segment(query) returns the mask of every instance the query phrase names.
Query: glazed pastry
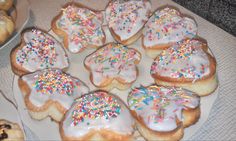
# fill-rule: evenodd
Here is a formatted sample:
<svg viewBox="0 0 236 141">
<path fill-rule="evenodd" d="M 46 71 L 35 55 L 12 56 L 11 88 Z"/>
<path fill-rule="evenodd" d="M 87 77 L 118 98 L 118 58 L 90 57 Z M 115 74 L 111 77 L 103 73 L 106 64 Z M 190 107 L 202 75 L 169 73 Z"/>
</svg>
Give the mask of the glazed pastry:
<svg viewBox="0 0 236 141">
<path fill-rule="evenodd" d="M 0 45 L 4 43 L 12 34 L 14 30 L 15 26 L 15 25 L 11 17 L 7 15 L 8 14 L 4 11 L 1 11 L 0 9 Z"/>
<path fill-rule="evenodd" d="M 66 114 L 64 118 L 59 127 L 60 128 L 60 132 L 62 139 L 67 141 L 72 140 L 94 140 L 121 141 L 132 140 L 134 131 L 134 121 L 129 111 L 123 102 L 118 98 L 104 91 L 96 91 L 78 98 L 71 108 Z"/>
<path fill-rule="evenodd" d="M 58 16 L 55 17 L 52 22 L 52 30 L 59 36 L 63 38 L 63 41 L 64 45 L 70 52 L 75 53 L 81 52 L 83 50 L 88 47 L 97 47 L 102 46 L 105 42 L 105 35 L 102 28 L 103 17 L 101 12 L 95 11 L 77 3 L 68 3 L 68 4 L 64 6 L 64 7 Z"/>
<path fill-rule="evenodd" d="M 0 10 L 3 10 L 8 11 L 13 5 L 13 0 L 0 0 Z"/>
<path fill-rule="evenodd" d="M 156 84 L 166 86 L 173 86 L 182 87 L 197 93 L 200 96 L 204 96 L 212 93 L 216 89 L 218 84 L 216 72 L 216 61 L 214 57 L 210 53 L 206 43 L 198 39 L 193 39 L 191 40 L 187 39 L 181 42 L 180 42 L 165 50 L 156 58 L 151 67 L 151 75 L 155 80 Z"/>
<path fill-rule="evenodd" d="M 151 3 L 147 0 L 132 0 L 128 1 L 124 0 L 111 0 L 106 9 L 106 19 L 108 23 L 109 28 L 112 34 L 116 41 L 125 45 L 126 45 L 130 44 L 134 42 L 140 37 L 142 33 L 142 29 L 144 25 L 148 19 L 151 12 Z"/>
<path fill-rule="evenodd" d="M 138 51 L 134 49 L 130 49 L 127 47 L 120 44 L 112 43 L 110 43 L 99 49 L 91 54 L 85 58 L 84 63 L 85 66 L 88 71 L 89 69 L 90 75 L 90 79 L 91 81 L 96 87 L 101 88 L 107 90 L 111 90 L 112 88 L 125 89 L 129 88 L 132 84 L 137 78 L 138 74 L 138 70 L 136 66 L 139 62 L 141 59 L 141 55 Z"/>
<path fill-rule="evenodd" d="M 70 107 L 74 100 L 76 98 L 88 92 L 89 88 L 80 80 L 65 73 L 58 69 L 47 69 L 43 70 L 37 71 L 36 72 L 22 76 L 19 80 L 19 87 L 21 91 L 24 96 L 24 100 L 27 108 L 32 118 L 39 120 L 41 120 L 49 116 L 54 120 L 58 122 L 60 121 L 65 113 Z"/>
<path fill-rule="evenodd" d="M 162 50 L 166 49 L 175 43 L 187 38 L 193 38 L 197 33 L 197 27 L 196 23 L 193 19 L 186 17 L 182 16 L 182 14 L 177 10 L 172 8 L 166 7 L 156 11 L 151 17 L 145 25 L 145 27 L 143 32 L 142 43 L 144 49 L 149 57 L 154 58 L 159 54 L 160 54 Z"/>
<path fill-rule="evenodd" d="M 24 134 L 22 130 L 18 124 L 17 123 L 13 123 L 9 121 L 2 119 L 0 119 L 0 140 L 3 141 L 11 141 L 15 140 L 20 141 L 24 141 Z"/>
<path fill-rule="evenodd" d="M 151 86 L 135 88 L 132 90 L 128 96 L 128 104 L 132 114 L 135 118 L 137 127 L 140 133 L 148 140 L 180 140 L 184 135 L 183 129 L 197 122 L 200 116 L 200 99 L 195 93 L 179 88 L 158 86 L 156 85 L 151 85 Z"/>
<path fill-rule="evenodd" d="M 11 64 L 13 72 L 18 75 L 22 75 L 47 68 L 55 68 L 64 69 L 68 67 L 69 65 L 68 57 L 65 51 L 61 45 L 55 38 L 39 29 L 33 29 L 29 30 L 26 30 L 26 31 L 22 33 L 22 39 L 21 44 L 13 49 L 11 53 Z"/>
</svg>

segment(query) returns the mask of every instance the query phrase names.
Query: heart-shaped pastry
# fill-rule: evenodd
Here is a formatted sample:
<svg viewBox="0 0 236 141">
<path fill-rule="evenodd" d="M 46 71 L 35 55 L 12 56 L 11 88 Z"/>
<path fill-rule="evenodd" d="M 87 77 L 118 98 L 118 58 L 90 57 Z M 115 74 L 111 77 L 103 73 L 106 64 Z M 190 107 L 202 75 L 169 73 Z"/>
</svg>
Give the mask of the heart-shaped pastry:
<svg viewBox="0 0 236 141">
<path fill-rule="evenodd" d="M 128 96 L 128 105 L 130 109 L 132 114 L 136 120 L 136 124 L 139 131 L 147 140 L 180 140 L 183 136 L 184 133 L 183 129 L 197 122 L 200 116 L 200 98 L 194 93 L 184 89 L 171 87 L 166 87 L 154 85 L 149 85 L 151 86 L 143 87 L 143 86 L 133 89 Z"/>
<path fill-rule="evenodd" d="M 105 41 L 105 35 L 102 28 L 103 18 L 103 16 L 101 12 L 93 10 L 87 7 L 77 3 L 67 3 L 62 9 L 59 15 L 54 18 L 52 22 L 52 30 L 59 36 L 63 38 L 63 41 L 64 45 L 70 52 L 75 53 L 81 52 L 83 50 L 88 47 L 97 47 L 103 45 Z"/>
<path fill-rule="evenodd" d="M 126 89 L 130 87 L 132 83 L 136 80 L 138 75 L 138 71 L 136 66 L 139 62 L 141 59 L 141 55 L 138 51 L 134 49 L 130 49 L 127 47 L 120 44 L 112 43 L 110 43 L 99 49 L 85 58 L 84 63 L 85 67 L 90 71 L 90 79 L 91 81 L 96 87 L 101 88 L 108 90 L 109 90 L 115 87 L 119 89 Z"/>
<path fill-rule="evenodd" d="M 39 70 L 47 68 L 55 68 L 64 69 L 68 67 L 69 66 L 69 62 L 68 57 L 64 49 L 61 45 L 55 38 L 41 30 L 37 29 L 33 28 L 35 29 L 30 29 L 23 32 L 22 35 L 22 40 L 20 45 L 14 48 L 11 52 L 10 59 L 11 57 L 11 64 L 13 72 L 18 75 L 21 75 L 33 72 Z"/>
<path fill-rule="evenodd" d="M 21 91 L 24 96 L 24 100 L 27 108 L 32 118 L 36 119 L 41 120 L 49 116 L 54 120 L 58 122 L 60 121 L 65 113 L 70 107 L 74 101 L 74 99 L 79 97 L 89 91 L 89 89 L 82 81 L 77 78 L 73 77 L 70 75 L 65 73 L 58 69 L 47 69 L 43 70 L 37 71 L 36 72 L 22 76 L 19 80 L 19 87 Z"/>
<path fill-rule="evenodd" d="M 165 50 L 156 58 L 151 67 L 151 74 L 155 81 L 158 85 L 182 87 L 197 93 L 201 96 L 207 95 L 213 92 L 217 87 L 218 83 L 216 75 L 216 61 L 214 57 L 210 54 L 206 43 L 198 39 L 187 39 L 175 44 L 169 48 Z"/>
<path fill-rule="evenodd" d="M 142 33 L 142 29 L 144 25 L 148 19 L 151 12 L 151 3 L 147 0 L 128 0 L 130 1 L 122 0 L 112 0 L 108 5 L 105 12 L 106 12 L 106 19 L 108 23 L 109 28 L 113 36 L 118 42 L 123 44 L 126 45 L 130 44 L 137 40 L 141 35 Z"/>
<path fill-rule="evenodd" d="M 151 17 L 145 25 L 144 31 L 143 32 L 142 43 L 145 50 L 148 56 L 155 58 L 159 53 L 160 55 L 161 51 L 169 47 L 173 44 L 187 38 L 193 38 L 197 33 L 197 27 L 196 23 L 193 19 L 183 16 L 178 10 L 168 7 L 166 7 L 156 11 Z"/>
<path fill-rule="evenodd" d="M 109 93 L 104 91 L 99 90 L 82 96 L 75 101 L 70 110 L 66 113 L 64 118 L 60 125 L 60 132 L 62 139 L 67 141 L 84 140 L 90 140 L 113 141 L 111 140 L 118 141 L 128 141 L 133 140 L 134 126 L 134 121 L 131 114 L 130 114 L 129 110 L 124 103 L 124 102 L 117 97 Z"/>
</svg>

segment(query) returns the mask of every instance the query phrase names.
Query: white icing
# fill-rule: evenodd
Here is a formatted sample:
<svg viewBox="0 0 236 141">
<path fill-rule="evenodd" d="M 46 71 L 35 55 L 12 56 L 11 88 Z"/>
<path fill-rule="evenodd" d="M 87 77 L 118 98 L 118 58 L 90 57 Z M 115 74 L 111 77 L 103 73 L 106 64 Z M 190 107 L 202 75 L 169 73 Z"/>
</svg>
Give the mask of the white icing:
<svg viewBox="0 0 236 141">
<path fill-rule="evenodd" d="M 57 26 L 68 34 L 68 48 L 72 53 L 76 53 L 79 52 L 85 48 L 86 46 L 91 45 L 99 46 L 103 45 L 103 40 L 105 36 L 102 30 L 102 14 L 100 13 L 96 13 L 88 9 L 76 7 L 75 5 L 71 5 L 69 6 L 63 10 L 63 13 L 57 22 Z"/>
<path fill-rule="evenodd" d="M 51 100 L 59 102 L 64 108 L 69 109 L 71 105 L 74 101 L 74 99 L 79 97 L 83 94 L 87 93 L 89 90 L 89 88 L 81 81 L 80 80 L 69 75 L 66 75 L 67 80 L 71 80 L 74 86 L 77 86 L 73 88 L 71 95 L 65 94 L 60 93 L 60 91 L 56 90 L 51 93 L 47 92 L 49 91 L 44 91 L 47 93 L 42 93 L 42 90 L 38 90 L 35 86 L 36 82 L 40 80 L 40 76 L 41 76 L 46 73 L 48 73 L 50 74 L 48 80 L 56 79 L 60 73 L 64 73 L 59 70 L 46 70 L 48 69 L 45 70 L 37 71 L 31 74 L 24 75 L 22 78 L 28 85 L 30 87 L 31 91 L 29 98 L 33 105 L 40 107 L 44 105 L 48 100 Z M 48 81 L 46 81 L 44 84 L 51 83 Z M 52 86 L 58 87 L 55 85 L 51 84 L 51 87 L 54 87 Z M 72 86 L 71 83 L 70 86 Z M 42 86 L 45 87 L 45 85 Z"/>
<path fill-rule="evenodd" d="M 143 32 L 144 36 L 144 38 L 143 42 L 146 47 L 151 47 L 156 45 L 160 45 L 164 44 L 173 43 L 180 41 L 186 38 L 193 38 L 197 33 L 197 26 L 194 20 L 187 17 L 182 17 L 179 12 L 180 11 L 166 7 L 166 8 L 156 11 L 151 17 L 146 24 Z"/>
<path fill-rule="evenodd" d="M 141 87 L 133 89 L 133 91 L 129 94 L 128 99 L 128 104 L 131 110 L 134 110 L 143 120 L 146 126 L 151 129 L 157 131 L 171 131 L 177 128 L 176 118 L 181 121 L 183 121 L 184 120 L 182 116 L 182 110 L 191 108 L 192 109 L 198 107 L 200 102 L 200 98 L 193 93 L 189 91 L 179 88 L 164 87 L 155 85 L 152 85 L 148 87 Z"/>
<path fill-rule="evenodd" d="M 124 80 L 125 82 L 130 83 L 136 80 L 137 76 L 137 69 L 134 62 L 140 60 L 141 58 L 140 54 L 136 51 L 134 49 L 130 49 L 120 44 L 110 44 L 106 46 L 100 49 L 99 49 L 90 55 L 85 59 L 85 65 L 90 68 L 92 74 L 93 82 L 96 85 L 100 85 L 105 79 L 109 78 L 113 79 L 114 78 L 120 78 Z"/>
<path fill-rule="evenodd" d="M 78 100 L 66 114 L 65 120 L 63 121 L 63 125 L 62 127 L 66 136 L 81 137 L 93 130 L 100 130 L 104 129 L 108 130 L 124 135 L 131 135 L 134 131 L 133 127 L 134 123 L 134 121 L 129 111 L 125 105 L 120 99 L 116 99 L 116 98 L 112 96 L 119 105 L 121 110 L 119 114 L 115 117 L 110 117 L 106 119 L 104 116 L 98 115 L 98 117 L 94 118 L 84 117 L 84 120 L 79 122 L 77 125 L 74 125 L 73 118 L 72 119 L 73 112 L 78 104 L 81 104 L 81 98 Z M 99 100 L 100 98 L 97 91 L 96 93 L 90 94 L 93 97 L 97 97 Z M 99 106 L 96 105 L 97 108 L 100 109 L 104 110 L 104 108 L 98 103 Z M 85 106 L 83 107 L 87 107 L 90 109 L 94 108 L 96 106 L 92 107 Z M 89 101 L 91 100 L 91 96 L 90 98 L 85 98 Z M 107 110 L 109 110 L 109 108 L 105 108 Z M 104 94 L 107 95 L 109 94 Z M 89 110 L 88 113 L 90 112 Z"/>
<path fill-rule="evenodd" d="M 111 2 L 106 9 L 106 19 L 108 23 L 108 26 L 122 39 L 120 40 L 125 40 L 130 38 L 136 34 L 136 33 L 142 29 L 145 23 L 148 19 L 149 14 L 151 10 L 151 5 L 149 1 L 143 0 L 133 0 L 127 1 L 117 0 Z"/>
<path fill-rule="evenodd" d="M 23 48 L 17 51 L 16 56 L 16 63 L 21 66 L 28 71 L 33 72 L 37 70 L 48 68 L 58 68 L 62 69 L 68 67 L 69 63 L 67 55 L 65 51 L 59 42 L 51 36 L 37 29 L 33 29 L 30 31 L 28 31 L 23 34 L 23 39 L 26 44 Z"/>
<path fill-rule="evenodd" d="M 202 48 L 203 44 L 201 41 L 192 39 L 194 40 L 186 40 L 177 44 L 176 44 L 169 48 L 163 51 L 156 59 L 152 65 L 151 70 L 151 74 L 155 74 L 156 73 L 161 76 L 175 78 L 180 78 L 184 77 L 185 78 L 189 78 L 195 80 L 203 77 L 209 75 L 210 72 L 209 59 L 207 55 Z"/>
</svg>

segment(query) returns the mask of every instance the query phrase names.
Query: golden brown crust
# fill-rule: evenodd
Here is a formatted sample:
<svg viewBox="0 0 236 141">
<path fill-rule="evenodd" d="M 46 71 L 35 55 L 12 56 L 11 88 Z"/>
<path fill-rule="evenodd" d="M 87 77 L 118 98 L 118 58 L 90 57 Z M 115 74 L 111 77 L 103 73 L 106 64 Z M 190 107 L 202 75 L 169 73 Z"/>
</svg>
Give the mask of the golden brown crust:
<svg viewBox="0 0 236 141">
<path fill-rule="evenodd" d="M 69 37 L 66 32 L 61 29 L 57 26 L 57 22 L 61 17 L 63 15 L 63 11 L 59 11 L 61 12 L 56 16 L 53 19 L 51 23 L 51 27 L 54 33 L 58 35 L 58 36 L 63 38 L 63 42 L 64 46 L 68 51 L 69 41 Z M 71 5 L 75 6 L 79 8 L 83 8 L 88 9 L 96 13 L 97 13 L 101 11 L 95 10 L 93 9 L 81 4 L 82 3 L 71 2 L 66 3 L 62 8 L 65 9 L 67 7 Z M 78 53 L 82 52 L 85 48 L 89 47 L 90 48 L 98 48 L 99 46 L 89 44 L 89 45 L 84 48 L 83 48 L 78 52 L 76 53 Z M 106 37 L 104 32 L 102 28 L 103 35 L 104 33 L 104 38 L 102 39 L 102 43 L 104 44 L 106 40 Z"/>
<path fill-rule="evenodd" d="M 0 45 L 2 44 L 12 35 L 15 28 L 15 24 L 12 18 L 13 17 L 8 16 L 6 12 L 5 11 L 1 11 L 0 9 L 0 15 L 1 21 L 5 22 L 5 24 L 0 26 Z"/>
<path fill-rule="evenodd" d="M 129 83 L 128 83 L 123 79 L 119 77 L 112 78 L 108 77 L 99 85 L 94 84 L 93 78 L 92 71 L 90 68 L 90 66 L 85 63 L 85 61 L 88 57 L 94 53 L 94 52 L 85 57 L 84 61 L 84 65 L 87 70 L 88 70 L 90 74 L 89 78 L 90 76 L 90 82 L 91 80 L 92 84 L 98 88 L 103 89 L 108 91 L 114 88 L 116 88 L 122 90 L 128 89 L 136 80 L 136 79 L 133 81 Z M 139 54 L 140 58 L 141 59 L 134 61 L 135 65 L 139 64 L 139 63 L 141 60 L 142 55 L 141 54 L 139 51 L 133 48 L 132 49 L 136 51 L 135 52 Z M 98 48 L 95 52 L 104 47 L 110 44 L 116 44 L 114 43 L 108 43 L 106 44 L 102 47 Z M 137 66 L 136 69 L 136 78 L 138 77 L 139 73 Z"/>
<path fill-rule="evenodd" d="M 13 5 L 13 0 L 5 0 L 5 2 L 0 2 L 0 10 L 3 10 L 8 11 Z"/>
<path fill-rule="evenodd" d="M 64 115 L 67 110 L 67 109 L 62 106 L 59 102 L 50 100 L 46 101 L 44 105 L 40 107 L 37 106 L 33 104 L 30 100 L 31 90 L 27 83 L 23 80 L 21 79 L 23 78 L 19 78 L 18 83 L 19 87 L 21 91 L 24 96 L 24 100 L 27 108 L 29 111 L 29 113 L 34 113 L 34 116 L 38 112 L 39 114 L 44 112 L 51 108 L 52 107 L 56 107 L 57 112 L 61 113 L 61 118 L 62 116 L 63 115 Z M 59 119 L 52 114 L 54 113 L 48 113 L 49 112 L 51 111 L 48 111 L 47 113 L 49 114 L 42 117 L 44 118 L 41 119 L 45 118 L 45 116 L 49 116 L 53 119 L 58 122 L 61 120 Z M 40 118 L 34 117 L 38 119 Z M 32 114 L 31 115 L 32 117 Z"/>
</svg>

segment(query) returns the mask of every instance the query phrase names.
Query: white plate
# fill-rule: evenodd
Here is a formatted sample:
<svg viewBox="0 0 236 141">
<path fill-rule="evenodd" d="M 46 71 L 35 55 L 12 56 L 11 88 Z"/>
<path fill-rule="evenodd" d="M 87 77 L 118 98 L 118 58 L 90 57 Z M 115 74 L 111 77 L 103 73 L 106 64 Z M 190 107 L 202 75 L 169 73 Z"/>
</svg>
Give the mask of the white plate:
<svg viewBox="0 0 236 141">
<path fill-rule="evenodd" d="M 10 12 L 10 14 L 13 18 L 15 22 L 15 30 L 9 39 L 2 45 L 0 45 L 0 50 L 7 46 L 10 42 L 14 40 L 17 36 L 18 35 L 20 34 L 27 22 L 29 18 L 30 7 L 28 1 L 26 0 L 16 0 L 14 4 L 14 6 Z"/>
<path fill-rule="evenodd" d="M 24 118 L 22 119 L 27 126 L 38 136 L 40 140 L 60 140 L 60 136 L 57 123 L 53 122 L 48 118 L 41 121 L 35 120 L 30 117 L 25 106 L 23 98 L 20 91 L 18 87 L 17 79 L 18 77 L 14 80 L 13 87 L 14 95 L 16 99 L 19 106 L 19 111 Z M 89 86 L 92 91 L 96 89 L 92 84 L 89 79 L 89 74 L 83 65 L 83 61 L 86 56 L 94 51 L 93 49 L 87 49 L 79 54 L 74 54 L 68 53 L 70 61 L 70 66 L 68 70 L 68 73 L 79 78 L 83 81 Z M 138 78 L 136 82 L 131 87 L 137 87 L 141 85 L 146 86 L 155 83 L 150 75 L 150 67 L 153 61 L 152 59 L 148 58 L 145 54 L 143 49 L 141 46 L 141 41 L 140 39 L 133 44 L 129 46 L 138 50 L 142 53 L 142 59 L 138 67 L 140 73 Z M 185 129 L 184 137 L 183 140 L 189 139 L 195 132 L 201 128 L 208 117 L 213 104 L 217 97 L 218 93 L 218 88 L 214 93 L 209 96 L 203 97 L 201 99 L 201 116 L 199 120 L 196 124 Z M 125 91 L 121 91 L 114 88 L 111 92 L 119 96 L 126 104 L 128 93 L 132 90 L 130 89 Z M 106 26 L 104 26 L 107 39 L 107 43 L 108 42 L 114 41 L 110 34 Z M 49 32 L 59 40 L 61 40 L 51 31 Z M 143 139 L 135 132 L 138 139 Z"/>
</svg>

